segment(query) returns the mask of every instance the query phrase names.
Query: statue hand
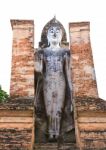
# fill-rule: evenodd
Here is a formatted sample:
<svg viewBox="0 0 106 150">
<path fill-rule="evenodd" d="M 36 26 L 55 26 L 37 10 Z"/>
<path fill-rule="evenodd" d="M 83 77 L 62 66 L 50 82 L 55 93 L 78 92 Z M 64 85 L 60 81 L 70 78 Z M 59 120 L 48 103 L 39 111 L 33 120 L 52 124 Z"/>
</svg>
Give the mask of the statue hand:
<svg viewBox="0 0 106 150">
<path fill-rule="evenodd" d="M 42 74 L 43 66 L 43 55 L 38 53 L 37 51 L 35 54 L 35 60 L 34 67 L 36 72 L 41 72 Z"/>
</svg>

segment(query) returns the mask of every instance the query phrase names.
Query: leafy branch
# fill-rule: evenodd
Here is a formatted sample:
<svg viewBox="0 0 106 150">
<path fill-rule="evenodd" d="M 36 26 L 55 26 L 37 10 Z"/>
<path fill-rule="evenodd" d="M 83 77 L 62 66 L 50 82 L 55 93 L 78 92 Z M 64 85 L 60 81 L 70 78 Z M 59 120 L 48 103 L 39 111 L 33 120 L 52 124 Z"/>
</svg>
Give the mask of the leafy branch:
<svg viewBox="0 0 106 150">
<path fill-rule="evenodd" d="M 6 93 L 3 89 L 2 91 L 2 87 L 0 85 L 0 102 L 3 102 L 7 100 L 9 96 L 7 93 L 7 91 Z"/>
</svg>

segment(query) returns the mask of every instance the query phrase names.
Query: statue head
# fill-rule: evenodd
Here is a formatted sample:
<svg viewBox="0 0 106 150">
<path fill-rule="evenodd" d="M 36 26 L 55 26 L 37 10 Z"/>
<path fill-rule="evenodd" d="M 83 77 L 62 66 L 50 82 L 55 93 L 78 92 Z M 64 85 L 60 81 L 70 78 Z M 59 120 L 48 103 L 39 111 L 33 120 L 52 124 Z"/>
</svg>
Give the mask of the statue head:
<svg viewBox="0 0 106 150">
<path fill-rule="evenodd" d="M 39 46 L 43 48 L 48 47 L 50 45 L 49 36 L 48 35 L 50 34 L 49 30 L 50 32 L 51 28 L 59 28 L 57 29 L 61 30 L 62 35 L 61 33 L 61 39 L 59 43 L 61 42 L 62 44 L 66 42 L 67 42 L 66 32 L 63 26 L 56 18 L 55 16 L 54 18 L 49 21 L 44 27 L 42 31 L 41 37 L 41 41 L 39 42 Z"/>
<path fill-rule="evenodd" d="M 61 42 L 62 38 L 62 31 L 60 27 L 55 25 L 53 26 L 51 26 L 48 30 L 47 34 L 48 44 L 49 45 L 59 46 Z"/>
</svg>

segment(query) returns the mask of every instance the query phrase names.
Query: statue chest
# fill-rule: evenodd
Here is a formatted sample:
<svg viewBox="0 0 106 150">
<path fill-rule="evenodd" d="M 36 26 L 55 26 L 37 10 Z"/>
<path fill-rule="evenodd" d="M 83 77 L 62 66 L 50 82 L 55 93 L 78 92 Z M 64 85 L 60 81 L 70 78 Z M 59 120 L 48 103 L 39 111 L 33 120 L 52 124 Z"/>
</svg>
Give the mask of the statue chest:
<svg viewBox="0 0 106 150">
<path fill-rule="evenodd" d="M 62 54 L 52 53 L 48 53 L 50 54 L 45 54 L 44 57 L 44 61 L 47 71 L 51 71 L 50 72 L 52 71 L 55 72 L 62 71 L 64 62 L 64 56 L 63 58 Z"/>
</svg>

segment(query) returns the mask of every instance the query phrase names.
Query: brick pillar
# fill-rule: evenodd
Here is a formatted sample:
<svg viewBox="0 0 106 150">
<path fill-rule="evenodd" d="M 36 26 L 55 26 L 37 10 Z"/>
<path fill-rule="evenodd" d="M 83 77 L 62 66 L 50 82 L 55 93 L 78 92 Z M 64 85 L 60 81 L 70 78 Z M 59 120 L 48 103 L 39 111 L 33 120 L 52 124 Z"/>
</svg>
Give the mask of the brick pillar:
<svg viewBox="0 0 106 150">
<path fill-rule="evenodd" d="M 97 97 L 98 97 L 98 93 L 96 81 L 95 72 L 93 61 L 92 51 L 91 47 L 90 38 L 90 33 L 89 35 L 90 29 L 90 23 L 88 22 L 79 22 L 75 23 L 71 23 L 69 24 L 70 40 L 71 58 L 71 66 L 72 76 L 73 92 L 73 96 L 87 96 L 92 97 L 90 96 Z"/>
<path fill-rule="evenodd" d="M 10 92 L 10 96 L 20 97 L 29 96 L 27 97 L 34 96 L 34 21 L 30 20 L 11 20 L 11 22 L 13 33 L 13 38 L 12 55 L 12 62 L 11 75 Z"/>
</svg>

